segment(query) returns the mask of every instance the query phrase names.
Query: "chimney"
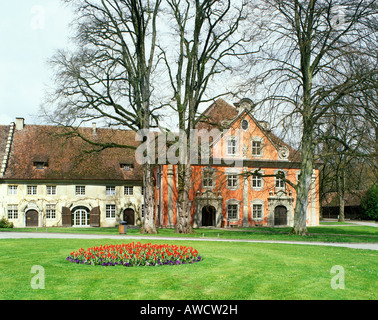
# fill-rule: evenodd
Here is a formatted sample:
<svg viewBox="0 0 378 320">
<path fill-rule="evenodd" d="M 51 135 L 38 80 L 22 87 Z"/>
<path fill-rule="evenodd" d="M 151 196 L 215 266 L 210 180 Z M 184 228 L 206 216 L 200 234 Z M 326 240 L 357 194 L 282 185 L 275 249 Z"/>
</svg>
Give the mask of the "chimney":
<svg viewBox="0 0 378 320">
<path fill-rule="evenodd" d="M 16 118 L 16 130 L 23 130 L 24 128 L 24 120 L 26 119 L 22 118 Z"/>
<path fill-rule="evenodd" d="M 96 136 L 96 124 L 94 121 L 92 124 L 92 136 Z"/>
</svg>

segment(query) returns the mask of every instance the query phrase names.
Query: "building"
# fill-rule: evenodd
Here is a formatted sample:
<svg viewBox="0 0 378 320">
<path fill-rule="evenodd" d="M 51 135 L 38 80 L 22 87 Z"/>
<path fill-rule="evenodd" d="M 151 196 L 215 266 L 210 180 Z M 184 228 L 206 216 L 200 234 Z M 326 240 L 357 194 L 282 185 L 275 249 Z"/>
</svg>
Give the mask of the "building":
<svg viewBox="0 0 378 320">
<path fill-rule="evenodd" d="M 202 115 L 197 128 L 208 130 L 218 128 L 220 133 L 218 137 L 213 138 L 211 151 L 212 155 L 210 164 L 196 164 L 192 166 L 191 187 L 189 194 L 191 205 L 191 223 L 193 227 L 212 226 L 216 227 L 233 226 L 245 227 L 258 225 L 267 226 L 275 226 L 279 225 L 294 226 L 294 208 L 296 200 L 296 190 L 281 178 L 274 176 L 279 172 L 283 172 L 286 179 L 296 184 L 300 173 L 300 165 L 301 157 L 300 153 L 292 148 L 272 133 L 268 123 L 257 121 L 253 115 L 253 104 L 251 100 L 244 99 L 232 106 L 219 98 Z M 158 225 L 165 227 L 172 227 L 176 224 L 178 194 L 177 165 L 167 163 L 158 167 L 157 171 L 156 204 L 156 221 Z M 317 225 L 319 221 L 319 171 L 317 167 L 313 174 L 307 213 L 307 225 Z M 260 174 L 251 175 L 252 171 Z"/>
<path fill-rule="evenodd" d="M 142 171 L 140 166 L 134 161 L 134 149 L 111 148 L 98 152 L 91 152 L 95 147 L 79 138 L 66 138 L 64 128 L 53 126 L 25 125 L 23 118 L 19 118 L 9 126 L 0 126 L 0 157 L 1 161 L 0 182 L 0 218 L 5 217 L 17 227 L 53 227 L 57 226 L 70 227 L 112 227 L 118 224 L 120 220 L 127 220 L 129 225 L 140 225 L 143 207 L 141 191 Z M 120 143 L 137 146 L 135 139 L 135 133 L 131 131 L 96 128 L 94 124 L 93 128 L 84 128 L 79 130 L 82 135 L 96 142 L 115 140 Z"/>
<path fill-rule="evenodd" d="M 0 218 L 5 217 L 17 227 L 113 227 L 125 219 L 129 225 L 140 225 L 143 217 L 142 169 L 135 159 L 135 150 L 128 148 L 106 148 L 100 152 L 95 151 L 97 143 L 112 142 L 137 148 L 140 142 L 135 141 L 136 132 L 125 130 L 97 128 L 82 128 L 78 131 L 87 141 L 77 137 L 67 137 L 65 128 L 54 126 L 27 125 L 21 117 L 9 126 L 0 126 Z M 197 129 L 207 131 L 217 129 L 218 134 L 211 138 L 211 156 L 208 164 L 201 163 L 193 165 L 190 193 L 191 223 L 194 228 L 208 226 L 218 227 L 235 226 L 293 226 L 296 190 L 282 178 L 275 176 L 281 171 L 286 179 L 296 185 L 300 171 L 301 154 L 272 133 L 268 123 L 259 121 L 253 117 L 253 102 L 246 98 L 232 106 L 219 98 L 204 112 L 199 120 Z M 155 165 L 155 220 L 158 227 L 175 227 L 177 215 L 177 165 L 168 162 Z M 307 212 L 307 225 L 319 224 L 319 170 L 314 168 Z"/>
<path fill-rule="evenodd" d="M 364 211 L 361 206 L 361 200 L 367 192 L 365 191 L 357 190 L 353 192 L 345 192 L 344 199 L 344 219 L 361 219 L 364 215 Z M 340 211 L 340 198 L 337 192 L 331 192 L 326 195 L 323 199 L 322 204 L 322 218 L 333 219 L 339 219 Z"/>
</svg>

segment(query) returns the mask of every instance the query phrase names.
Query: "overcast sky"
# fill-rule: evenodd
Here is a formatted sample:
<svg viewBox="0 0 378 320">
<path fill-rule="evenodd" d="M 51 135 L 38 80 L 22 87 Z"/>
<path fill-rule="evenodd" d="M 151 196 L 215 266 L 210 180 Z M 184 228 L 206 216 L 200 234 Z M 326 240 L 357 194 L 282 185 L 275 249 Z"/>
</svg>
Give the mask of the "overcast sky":
<svg viewBox="0 0 378 320">
<path fill-rule="evenodd" d="M 69 29 L 68 25 L 72 19 L 71 9 L 64 6 L 60 0 L 27 0 L 7 1 L 1 1 L 0 22 L 0 124 L 9 124 L 17 117 L 24 117 L 27 124 L 40 123 L 38 119 L 38 113 L 46 88 L 52 77 L 51 69 L 47 66 L 47 61 L 57 49 L 68 48 Z"/>
</svg>

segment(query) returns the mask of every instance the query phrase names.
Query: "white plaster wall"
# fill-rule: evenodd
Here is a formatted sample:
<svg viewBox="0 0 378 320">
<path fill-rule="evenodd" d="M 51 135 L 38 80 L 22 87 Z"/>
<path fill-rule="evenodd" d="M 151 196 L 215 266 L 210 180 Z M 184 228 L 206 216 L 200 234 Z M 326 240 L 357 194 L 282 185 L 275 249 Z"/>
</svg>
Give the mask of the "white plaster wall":
<svg viewBox="0 0 378 320">
<path fill-rule="evenodd" d="M 83 183 L 69 184 L 37 183 L 31 182 L 29 183 L 6 183 L 0 184 L 0 218 L 4 217 L 8 218 L 8 205 L 18 205 L 18 219 L 11 219 L 15 228 L 26 226 L 25 215 L 28 210 L 33 209 L 38 211 L 39 215 L 39 227 L 54 227 L 62 225 L 62 214 L 61 216 L 62 207 L 69 207 L 71 210 L 78 206 L 84 206 L 90 210 L 99 206 L 101 211 L 100 222 L 100 227 L 113 227 L 119 223 L 123 218 L 123 211 L 128 208 L 132 208 L 135 212 L 135 220 L 136 224 L 140 224 L 140 216 L 142 200 L 141 186 L 133 186 L 133 195 L 124 195 L 124 185 L 115 186 L 116 195 L 106 195 L 106 185 L 85 184 Z M 46 219 L 45 213 L 47 204 L 56 204 L 56 219 Z M 114 204 L 116 207 L 116 213 L 115 218 L 106 218 L 106 204 Z M 27 195 L 27 185 L 37 185 L 37 195 Z M 17 195 L 8 195 L 8 185 L 18 185 Z M 85 195 L 76 195 L 75 191 L 75 187 L 80 185 L 85 185 Z M 47 195 L 47 190 L 46 185 L 56 185 L 56 195 Z"/>
</svg>

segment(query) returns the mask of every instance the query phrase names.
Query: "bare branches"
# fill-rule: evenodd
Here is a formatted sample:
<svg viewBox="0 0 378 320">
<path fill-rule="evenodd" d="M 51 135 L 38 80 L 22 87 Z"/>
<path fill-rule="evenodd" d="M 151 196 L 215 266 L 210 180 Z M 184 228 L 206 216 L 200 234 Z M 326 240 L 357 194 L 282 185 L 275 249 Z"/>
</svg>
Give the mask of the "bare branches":
<svg viewBox="0 0 378 320">
<path fill-rule="evenodd" d="M 308 194 L 315 156 L 315 145 L 321 141 L 338 141 L 344 148 L 341 153 L 350 152 L 350 141 L 337 134 L 322 136 L 322 127 L 328 117 L 336 113 L 351 117 L 357 117 L 361 112 L 361 105 L 355 104 L 350 105 L 346 103 L 348 97 L 363 96 L 377 88 L 378 65 L 377 34 L 377 26 L 378 8 L 375 1 L 354 0 L 350 1 L 342 0 L 322 1 L 318 0 L 302 1 L 263 0 L 263 6 L 258 10 L 270 19 L 261 23 L 262 33 L 271 40 L 264 47 L 260 60 L 263 72 L 256 68 L 256 75 L 252 77 L 248 83 L 258 92 L 260 87 L 266 94 L 259 107 L 273 110 L 265 113 L 276 115 L 275 110 L 284 108 L 285 119 L 295 119 L 301 121 L 296 123 L 290 122 L 289 126 L 300 125 L 297 135 L 301 137 L 302 160 L 301 173 L 297 188 L 296 221 L 295 231 L 299 233 L 305 232 L 305 217 Z M 376 111 L 363 112 L 374 117 Z M 372 110 L 372 104 L 362 109 Z M 362 60 L 370 67 L 363 67 Z"/>
<path fill-rule="evenodd" d="M 156 44 L 156 19 L 161 1 L 132 1 L 128 0 L 118 1 L 108 0 L 96 1 L 82 0 L 73 2 L 77 9 L 77 18 L 74 23 L 76 31 L 75 40 L 78 46 L 75 52 L 60 51 L 50 61 L 56 72 L 56 90 L 50 96 L 50 104 L 58 105 L 57 113 L 53 114 L 53 119 L 68 124 L 74 123 L 79 118 L 90 119 L 104 118 L 112 125 L 120 125 L 133 130 L 149 127 L 151 114 L 150 101 L 152 88 L 150 82 L 151 74 L 156 62 L 155 50 Z M 147 38 L 148 33 L 152 38 Z"/>
</svg>

